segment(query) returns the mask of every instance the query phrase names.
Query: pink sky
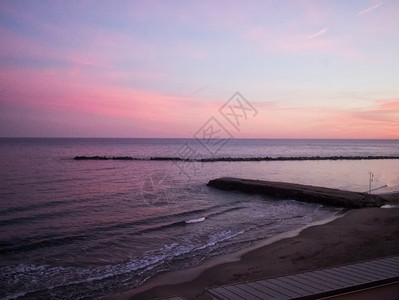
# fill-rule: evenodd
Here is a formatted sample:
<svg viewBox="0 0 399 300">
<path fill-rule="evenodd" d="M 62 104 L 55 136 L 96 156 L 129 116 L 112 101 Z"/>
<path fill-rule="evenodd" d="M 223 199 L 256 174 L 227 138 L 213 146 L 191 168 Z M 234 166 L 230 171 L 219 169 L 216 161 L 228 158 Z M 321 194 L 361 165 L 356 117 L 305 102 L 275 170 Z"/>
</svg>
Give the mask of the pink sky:
<svg viewBox="0 0 399 300">
<path fill-rule="evenodd" d="M 0 52 L 0 137 L 191 137 L 213 115 L 237 138 L 399 138 L 399 85 L 397 71 L 399 67 L 399 5 L 397 1 L 358 1 L 349 3 L 334 1 L 290 1 L 289 5 L 278 1 L 228 2 L 221 1 L 189 2 L 155 2 L 151 1 L 115 2 L 49 2 L 3 1 L 0 7 L 0 34 L 2 41 Z M 259 111 L 256 116 L 243 120 L 239 131 L 234 129 L 218 111 L 237 90 Z"/>
</svg>

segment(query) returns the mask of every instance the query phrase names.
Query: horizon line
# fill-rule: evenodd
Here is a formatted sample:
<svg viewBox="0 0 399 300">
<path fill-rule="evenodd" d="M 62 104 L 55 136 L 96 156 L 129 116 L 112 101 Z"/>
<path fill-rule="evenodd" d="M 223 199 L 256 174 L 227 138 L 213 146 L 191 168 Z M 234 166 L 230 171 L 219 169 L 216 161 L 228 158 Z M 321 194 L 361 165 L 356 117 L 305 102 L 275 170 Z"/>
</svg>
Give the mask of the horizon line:
<svg viewBox="0 0 399 300">
<path fill-rule="evenodd" d="M 19 136 L 13 137 L 1 136 L 0 139 L 191 139 L 195 140 L 198 138 L 190 137 L 17 137 Z M 230 138 L 230 140 L 399 140 L 399 138 Z"/>
</svg>

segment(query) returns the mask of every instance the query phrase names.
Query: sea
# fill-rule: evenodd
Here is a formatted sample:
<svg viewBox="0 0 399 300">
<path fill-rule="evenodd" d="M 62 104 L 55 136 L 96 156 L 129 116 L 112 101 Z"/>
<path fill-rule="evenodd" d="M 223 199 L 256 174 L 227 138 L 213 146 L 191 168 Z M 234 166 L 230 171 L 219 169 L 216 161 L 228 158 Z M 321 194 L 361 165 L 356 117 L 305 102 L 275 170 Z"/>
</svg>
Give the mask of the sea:
<svg viewBox="0 0 399 300">
<path fill-rule="evenodd" d="M 319 140 L 261 139 L 200 140 L 196 139 L 42 138 L 0 138 L 0 299 L 95 299 L 138 287 L 158 274 L 197 266 L 206 259 L 238 251 L 279 234 L 300 228 L 343 213 L 342 209 L 288 199 L 277 200 L 267 196 L 220 190 L 206 186 L 209 180 L 224 176 L 299 183 L 363 192 L 385 193 L 399 190 L 399 159 L 333 160 L 219 161 L 203 162 L 199 158 L 307 157 L 360 156 L 399 156 L 399 140 Z M 135 159 L 117 159 L 75 160 L 74 156 L 130 157 Z"/>
</svg>

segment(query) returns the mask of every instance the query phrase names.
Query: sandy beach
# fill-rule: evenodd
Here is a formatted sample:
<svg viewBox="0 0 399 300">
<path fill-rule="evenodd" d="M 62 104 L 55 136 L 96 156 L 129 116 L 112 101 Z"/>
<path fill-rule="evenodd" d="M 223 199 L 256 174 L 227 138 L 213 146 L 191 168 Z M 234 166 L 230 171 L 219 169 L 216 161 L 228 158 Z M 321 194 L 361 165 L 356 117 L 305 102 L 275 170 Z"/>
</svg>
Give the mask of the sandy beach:
<svg viewBox="0 0 399 300">
<path fill-rule="evenodd" d="M 231 283 L 248 281 L 339 265 L 370 259 L 399 254 L 399 208 L 363 208 L 349 211 L 346 215 L 323 225 L 313 226 L 302 230 L 298 235 L 279 240 L 268 245 L 244 253 L 239 260 L 222 263 L 223 259 L 219 260 L 219 264 L 206 267 L 199 276 L 192 278 L 193 274 L 188 270 L 174 277 L 181 281 L 170 284 L 164 284 L 169 281 L 167 272 L 145 284 L 138 289 L 117 296 L 127 299 L 152 299 L 176 295 L 180 295 L 189 299 L 209 299 L 205 292 L 207 288 Z M 399 204 L 399 194 L 391 194 L 384 197 L 392 204 Z"/>
</svg>

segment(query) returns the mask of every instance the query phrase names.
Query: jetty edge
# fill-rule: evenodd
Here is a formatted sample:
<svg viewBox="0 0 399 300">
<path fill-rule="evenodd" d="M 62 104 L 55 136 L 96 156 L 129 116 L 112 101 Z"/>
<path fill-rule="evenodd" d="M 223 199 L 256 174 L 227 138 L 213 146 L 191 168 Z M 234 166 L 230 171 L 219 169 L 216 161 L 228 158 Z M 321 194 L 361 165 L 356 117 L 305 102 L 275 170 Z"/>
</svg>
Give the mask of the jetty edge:
<svg viewBox="0 0 399 300">
<path fill-rule="evenodd" d="M 224 190 L 245 192 L 250 193 L 258 193 L 282 199 L 292 199 L 303 202 L 318 203 L 326 205 L 348 208 L 380 207 L 386 204 L 386 200 L 378 195 L 376 195 L 365 193 L 348 191 L 337 189 L 316 186 L 282 182 L 278 182 L 258 180 L 247 179 L 227 177 L 223 177 L 208 181 L 208 186 Z"/>
</svg>

